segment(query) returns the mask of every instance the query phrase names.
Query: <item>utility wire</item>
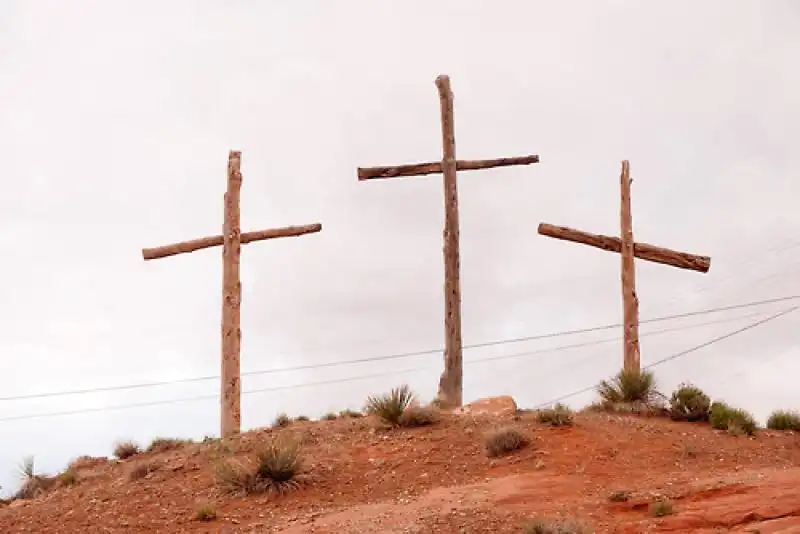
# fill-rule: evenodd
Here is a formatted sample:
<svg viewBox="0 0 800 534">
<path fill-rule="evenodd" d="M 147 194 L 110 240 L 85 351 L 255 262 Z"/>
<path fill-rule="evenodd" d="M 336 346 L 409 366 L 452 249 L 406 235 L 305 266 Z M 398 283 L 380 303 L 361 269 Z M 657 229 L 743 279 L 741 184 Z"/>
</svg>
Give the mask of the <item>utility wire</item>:
<svg viewBox="0 0 800 534">
<path fill-rule="evenodd" d="M 757 327 L 786 315 L 798 309 L 798 307 L 792 307 L 755 322 L 751 324 L 690 348 L 661 359 L 645 366 L 641 369 L 648 369 L 675 359 L 679 358 L 723 340 Z M 594 390 L 597 385 L 592 385 L 559 397 L 547 402 L 536 405 L 537 408 L 551 405 L 558 402 L 571 398 L 580 394 Z"/>
<path fill-rule="evenodd" d="M 37 414 L 14 416 L 0 418 L 0 422 L 38 418 L 62 416 L 109 411 L 132 408 L 156 406 L 203 400 L 218 399 L 220 395 L 214 394 L 174 399 L 83 409 Z M 421 371 L 427 371 L 440 368 L 440 366 L 428 366 L 422 367 L 335 379 L 331 379 L 297 384 L 244 391 L 242 395 L 289 390 L 315 386 L 349 382 Z M 517 358 L 524 356 L 553 352 L 619 341 L 622 337 L 618 336 L 613 338 L 592 341 L 504 355 L 466 360 L 464 365 Z M 644 333 L 639 337 L 645 337 L 682 330 L 743 319 L 762 314 L 758 313 L 740 317 L 720 319 L 696 324 L 670 328 Z"/>
<path fill-rule="evenodd" d="M 123 385 L 88 388 L 64 391 L 28 394 L 0 397 L 0 402 L 83 394 L 128 390 L 207 381 L 219 379 L 220 374 L 179 379 L 146 382 Z M 302 365 L 290 367 L 243 372 L 240 376 L 254 376 L 342 366 L 406 358 L 439 353 L 444 350 L 442 348 L 400 353 L 349 360 Z M 473 349 L 513 343 L 546 339 L 600 331 L 623 327 L 621 323 L 547 333 L 523 337 L 491 341 L 468 345 L 464 345 L 462 349 Z M 671 315 L 641 320 L 640 324 L 659 322 L 751 307 L 800 299 L 800 295 L 786 296 Z"/>
</svg>

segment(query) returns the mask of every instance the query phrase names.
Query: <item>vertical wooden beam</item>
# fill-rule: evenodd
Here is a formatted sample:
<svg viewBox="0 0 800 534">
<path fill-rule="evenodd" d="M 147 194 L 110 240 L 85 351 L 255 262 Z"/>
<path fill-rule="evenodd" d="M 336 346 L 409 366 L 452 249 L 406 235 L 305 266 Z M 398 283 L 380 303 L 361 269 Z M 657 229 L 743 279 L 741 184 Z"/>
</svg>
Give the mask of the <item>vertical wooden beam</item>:
<svg viewBox="0 0 800 534">
<path fill-rule="evenodd" d="M 621 258 L 622 267 L 621 272 L 624 324 L 624 370 L 637 373 L 640 371 L 640 353 L 638 329 L 639 324 L 638 301 L 635 286 L 634 241 L 632 226 L 631 199 L 631 182 L 628 160 L 623 160 L 620 179 L 621 189 L 621 208 L 620 212 L 621 232 Z"/>
<path fill-rule="evenodd" d="M 225 197 L 223 236 L 223 282 L 221 368 L 221 437 L 227 437 L 240 433 L 241 419 L 240 400 L 241 396 L 240 385 L 240 353 L 241 339 L 240 316 L 241 293 L 240 270 L 241 237 L 240 218 L 240 192 L 242 183 L 240 151 L 230 151 L 227 172 L 227 190 Z"/>
<path fill-rule="evenodd" d="M 442 407 L 461 407 L 463 400 L 463 373 L 461 319 L 459 221 L 454 123 L 454 99 L 448 75 L 440 75 L 435 79 L 439 94 L 443 150 L 442 166 L 445 203 L 444 245 L 443 250 L 445 273 L 444 289 L 445 297 L 445 336 L 444 369 L 439 382 L 438 401 Z"/>
</svg>

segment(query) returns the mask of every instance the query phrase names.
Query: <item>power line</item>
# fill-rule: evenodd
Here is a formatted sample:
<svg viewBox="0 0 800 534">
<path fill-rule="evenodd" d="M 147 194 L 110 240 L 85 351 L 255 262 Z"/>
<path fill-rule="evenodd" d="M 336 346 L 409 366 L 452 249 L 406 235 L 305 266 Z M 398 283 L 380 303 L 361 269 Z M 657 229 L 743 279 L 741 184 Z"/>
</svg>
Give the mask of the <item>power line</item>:
<svg viewBox="0 0 800 534">
<path fill-rule="evenodd" d="M 220 395 L 214 394 L 157 401 L 153 401 L 112 406 L 25 415 L 0 418 L 0 422 L 38 418 L 63 416 L 110 411 L 132 408 L 156 406 L 204 400 L 218 399 Z M 289 390 L 315 386 L 349 382 L 421 371 L 427 371 L 440 368 L 437 366 L 427 366 L 395 371 L 391 371 L 345 378 L 324 380 L 291 385 L 257 389 L 245 391 L 242 395 Z M 584 347 L 619 341 L 623 337 L 618 337 L 560 346 L 530 351 L 490 357 L 465 360 L 464 364 L 470 364 L 501 360 Z M 748 318 L 761 313 L 723 319 L 679 327 L 668 328 L 651 332 L 644 333 L 639 337 L 646 337 L 671 332 Z"/>
<path fill-rule="evenodd" d="M 55 392 L 38 393 L 0 397 L 0 402 L 73 395 L 137 389 L 200 382 L 220 379 L 219 374 L 187 378 L 146 382 L 123 385 L 98 387 Z M 399 359 L 440 353 L 444 350 L 439 348 L 377 356 L 334 362 L 301 365 L 290 367 L 243 372 L 240 376 L 254 376 L 334 367 Z M 620 322 L 606 325 L 541 334 L 529 336 L 490 341 L 462 346 L 464 349 L 481 348 L 519 342 L 533 341 L 600 331 L 623 327 Z M 639 324 L 645 324 L 708 314 L 800 299 L 800 295 L 787 296 L 713 308 L 641 320 Z"/>
<path fill-rule="evenodd" d="M 681 357 L 721 341 L 762 325 L 766 323 L 777 319 L 798 309 L 798 307 L 792 307 L 746 326 L 685 350 L 674 354 L 656 361 L 643 367 L 643 369 L 647 369 Z M 596 385 L 592 385 L 559 397 L 550 401 L 537 405 L 537 408 L 550 405 L 596 389 Z"/>
</svg>

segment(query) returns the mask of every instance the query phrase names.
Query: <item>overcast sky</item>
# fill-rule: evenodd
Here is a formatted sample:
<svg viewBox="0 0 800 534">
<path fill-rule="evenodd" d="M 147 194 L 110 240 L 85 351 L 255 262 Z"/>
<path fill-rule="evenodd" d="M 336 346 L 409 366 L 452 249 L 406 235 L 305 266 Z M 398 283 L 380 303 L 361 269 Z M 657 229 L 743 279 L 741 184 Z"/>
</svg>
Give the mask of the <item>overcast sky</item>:
<svg viewBox="0 0 800 534">
<path fill-rule="evenodd" d="M 0 397 L 216 375 L 219 371 L 221 270 L 220 248 L 145 263 L 140 249 L 220 233 L 228 150 L 243 151 L 242 230 L 322 222 L 322 233 L 243 246 L 242 369 L 246 372 L 431 349 L 443 346 L 442 176 L 356 182 L 356 167 L 440 159 L 441 153 L 436 75 L 450 74 L 455 97 L 457 155 L 468 159 L 541 154 L 539 165 L 459 174 L 464 342 L 470 344 L 620 322 L 619 256 L 535 234 L 539 221 L 618 235 L 620 160 L 631 160 L 635 239 L 713 257 L 708 275 L 636 261 L 642 319 L 800 292 L 800 226 L 797 142 L 800 137 L 800 5 L 790 0 L 636 2 L 448 1 L 70 1 L 4 0 L 0 6 L 0 242 L 2 250 Z M 198 437 L 218 433 L 217 380 L 85 395 L 0 401 L 0 486 L 16 484 L 15 464 L 35 453 L 40 470 L 54 472 L 79 454 L 106 455 L 120 437 L 148 441 L 157 435 Z M 798 372 L 798 312 L 655 368 L 665 391 L 687 379 L 763 418 L 774 407 L 800 408 L 795 382 L 783 378 Z M 288 373 L 245 376 L 244 391 L 383 373 L 383 377 L 244 395 L 243 426 L 266 426 L 278 412 L 312 415 L 362 405 L 365 396 L 407 381 L 426 400 L 435 393 L 442 357 L 433 355 Z M 465 398 L 511 393 L 522 406 L 532 406 L 592 384 L 620 368 L 621 342 L 465 365 Z M 645 364 L 715 338 L 793 305 L 785 303 L 642 326 L 642 360 Z M 464 351 L 468 360 L 614 338 L 622 334 L 616 330 Z M 165 405 L 26 419 L 16 417 L 194 397 L 213 398 Z M 592 400 L 591 393 L 569 399 L 577 407 Z"/>
</svg>

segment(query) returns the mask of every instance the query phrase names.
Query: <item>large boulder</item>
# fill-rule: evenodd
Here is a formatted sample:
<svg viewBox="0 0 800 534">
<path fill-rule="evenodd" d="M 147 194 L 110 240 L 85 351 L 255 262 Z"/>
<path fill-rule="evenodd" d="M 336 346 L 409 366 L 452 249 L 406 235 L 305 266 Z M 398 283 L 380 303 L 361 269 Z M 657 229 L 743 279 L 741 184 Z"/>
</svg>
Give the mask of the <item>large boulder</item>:
<svg viewBox="0 0 800 534">
<path fill-rule="evenodd" d="M 490 397 L 479 399 L 468 404 L 459 410 L 460 413 L 466 413 L 476 415 L 510 416 L 517 413 L 517 405 L 512 396 L 502 396 Z"/>
</svg>

